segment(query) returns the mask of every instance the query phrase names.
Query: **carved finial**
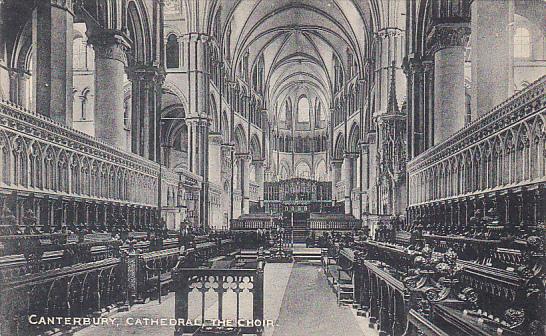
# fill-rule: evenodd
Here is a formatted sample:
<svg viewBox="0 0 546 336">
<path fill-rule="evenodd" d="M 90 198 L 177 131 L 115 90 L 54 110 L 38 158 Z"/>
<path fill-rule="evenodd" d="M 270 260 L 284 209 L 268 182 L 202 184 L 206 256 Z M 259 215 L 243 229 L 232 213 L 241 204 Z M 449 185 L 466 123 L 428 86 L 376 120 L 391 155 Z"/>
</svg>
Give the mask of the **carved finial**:
<svg viewBox="0 0 546 336">
<path fill-rule="evenodd" d="M 393 61 L 391 65 L 391 70 L 390 83 L 388 99 L 387 114 L 400 114 L 400 110 L 397 102 L 396 93 L 396 87 L 395 72 L 396 68 L 395 66 L 395 62 Z"/>
</svg>

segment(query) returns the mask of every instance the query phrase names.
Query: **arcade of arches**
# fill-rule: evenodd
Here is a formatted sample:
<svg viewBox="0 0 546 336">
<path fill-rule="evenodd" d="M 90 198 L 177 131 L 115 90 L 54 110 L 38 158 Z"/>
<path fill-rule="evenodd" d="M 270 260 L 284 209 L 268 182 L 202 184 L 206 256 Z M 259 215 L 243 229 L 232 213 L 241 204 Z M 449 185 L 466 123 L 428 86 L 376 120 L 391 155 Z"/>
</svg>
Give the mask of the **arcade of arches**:
<svg viewBox="0 0 546 336">
<path fill-rule="evenodd" d="M 313 228 L 323 231 L 364 229 L 371 240 L 387 240 L 396 245 L 424 230 L 427 236 L 458 236 L 475 239 L 525 239 L 539 236 L 545 220 L 545 107 L 546 59 L 545 2 L 541 0 L 276 0 L 23 0 L 0 0 L 0 202 L 2 235 L 18 232 L 9 225 L 24 227 L 28 211 L 34 216 L 34 230 L 44 234 L 80 230 L 145 232 L 160 227 L 173 232 L 188 226 L 204 234 L 213 231 L 254 230 L 290 213 L 302 241 L 310 239 Z M 478 221 L 491 230 L 474 227 Z M 396 327 L 390 327 L 390 335 L 397 334 Z M 482 250 L 476 253 L 501 253 Z"/>
</svg>

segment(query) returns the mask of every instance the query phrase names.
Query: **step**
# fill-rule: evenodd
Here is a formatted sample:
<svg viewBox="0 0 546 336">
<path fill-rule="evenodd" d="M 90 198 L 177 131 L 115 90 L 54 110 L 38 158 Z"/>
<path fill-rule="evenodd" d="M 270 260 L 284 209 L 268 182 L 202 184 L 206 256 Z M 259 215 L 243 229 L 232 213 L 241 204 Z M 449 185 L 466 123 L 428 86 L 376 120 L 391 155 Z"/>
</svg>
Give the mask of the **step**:
<svg viewBox="0 0 546 336">
<path fill-rule="evenodd" d="M 354 288 L 352 284 L 339 284 L 338 287 L 341 292 L 348 292 L 352 293 L 354 289 Z"/>
<path fill-rule="evenodd" d="M 340 299 L 338 302 L 338 304 L 346 306 L 350 306 L 349 307 L 352 305 L 353 301 L 352 299 Z"/>
<path fill-rule="evenodd" d="M 351 306 L 352 307 L 353 302 L 353 298 L 352 293 L 338 293 L 338 299 L 339 301 L 346 300 L 350 300 Z"/>
</svg>

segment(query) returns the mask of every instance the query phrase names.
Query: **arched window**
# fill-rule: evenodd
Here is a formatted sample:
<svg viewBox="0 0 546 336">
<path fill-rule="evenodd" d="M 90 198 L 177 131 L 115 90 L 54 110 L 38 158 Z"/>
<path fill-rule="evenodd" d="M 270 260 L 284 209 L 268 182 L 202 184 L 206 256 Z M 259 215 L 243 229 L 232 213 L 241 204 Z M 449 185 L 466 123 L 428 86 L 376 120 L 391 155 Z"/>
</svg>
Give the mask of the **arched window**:
<svg viewBox="0 0 546 336">
<path fill-rule="evenodd" d="M 88 96 L 89 90 L 85 89 L 84 89 L 80 97 L 81 101 L 81 111 L 80 120 L 86 120 L 87 118 L 87 110 Z"/>
<path fill-rule="evenodd" d="M 178 68 L 180 63 L 179 60 L 180 60 L 179 49 L 179 44 L 177 38 L 174 34 L 170 34 L 167 39 L 166 50 L 165 48 L 166 58 L 166 67 L 169 69 L 174 68 Z"/>
<path fill-rule="evenodd" d="M 301 96 L 299 100 L 298 101 L 298 122 L 309 122 L 310 119 L 309 102 L 308 98 L 305 96 Z"/>
<path fill-rule="evenodd" d="M 130 126 L 131 105 L 131 96 L 127 96 L 124 100 L 124 123 L 125 129 L 128 129 Z"/>
<path fill-rule="evenodd" d="M 515 29 L 514 40 L 514 58 L 529 58 L 531 55 L 531 40 L 530 33 L 528 29 L 523 27 L 519 27 Z"/>
</svg>

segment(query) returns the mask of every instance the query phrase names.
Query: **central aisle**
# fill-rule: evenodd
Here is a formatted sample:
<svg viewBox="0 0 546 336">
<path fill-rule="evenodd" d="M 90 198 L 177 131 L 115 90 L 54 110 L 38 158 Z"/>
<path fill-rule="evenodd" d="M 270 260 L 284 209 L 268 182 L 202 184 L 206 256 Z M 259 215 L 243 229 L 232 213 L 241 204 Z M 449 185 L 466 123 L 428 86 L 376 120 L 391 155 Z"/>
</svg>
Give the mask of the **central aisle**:
<svg viewBox="0 0 546 336">
<path fill-rule="evenodd" d="M 350 308 L 338 307 L 335 296 L 329 287 L 325 276 L 320 266 L 315 266 L 298 263 L 284 263 L 278 264 L 266 264 L 264 275 L 264 318 L 275 321 L 274 327 L 265 328 L 264 336 L 362 336 L 366 330 L 366 335 L 376 335 L 376 333 L 367 331 L 356 318 Z M 133 306 L 130 311 L 111 314 L 110 317 L 115 318 L 120 323 L 114 326 L 106 325 L 88 327 L 73 334 L 76 336 L 120 336 L 124 335 L 147 336 L 165 336 L 173 334 L 174 328 L 169 326 L 136 326 L 125 323 L 128 318 L 174 318 L 174 293 L 170 292 L 163 300 L 161 306 L 155 301 Z M 216 302 L 209 302 L 207 310 L 215 311 Z M 199 316 L 190 316 L 195 319 Z"/>
<path fill-rule="evenodd" d="M 336 298 L 329 286 L 325 276 L 320 267 L 297 263 L 293 265 L 291 273 L 281 306 L 278 320 L 273 332 L 273 336 L 330 336 L 334 335 L 345 336 L 362 336 L 363 332 L 351 310 L 337 305 Z"/>
</svg>

